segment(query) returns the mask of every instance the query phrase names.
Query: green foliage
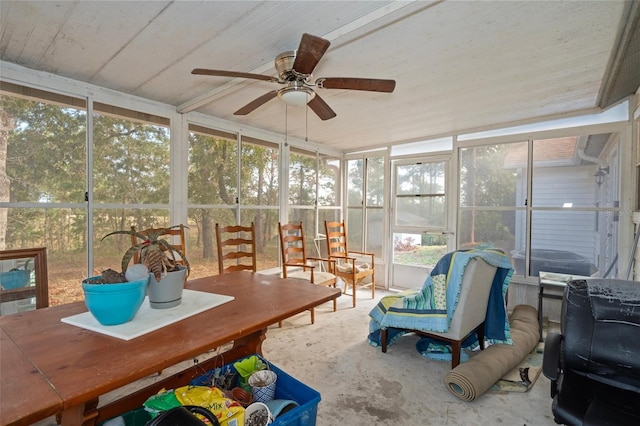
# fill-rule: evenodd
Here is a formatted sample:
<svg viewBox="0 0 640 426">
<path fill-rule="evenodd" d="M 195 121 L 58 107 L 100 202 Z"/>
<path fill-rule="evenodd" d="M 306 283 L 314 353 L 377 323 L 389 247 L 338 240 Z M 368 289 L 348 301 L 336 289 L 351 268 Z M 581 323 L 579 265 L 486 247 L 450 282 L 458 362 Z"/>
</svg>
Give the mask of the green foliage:
<svg viewBox="0 0 640 426">
<path fill-rule="evenodd" d="M 394 263 L 398 264 L 431 267 L 435 266 L 437 262 L 446 252 L 446 245 L 439 246 L 414 246 L 414 249 L 403 251 L 394 251 Z"/>
<path fill-rule="evenodd" d="M 460 241 L 468 242 L 512 240 L 515 230 L 515 216 L 506 212 L 496 210 L 488 211 L 479 211 L 474 207 L 516 207 L 517 179 L 516 171 L 504 167 L 509 149 L 512 145 L 508 144 L 470 148 L 461 150 L 461 177 L 460 198 L 462 210 L 461 216 Z"/>
</svg>

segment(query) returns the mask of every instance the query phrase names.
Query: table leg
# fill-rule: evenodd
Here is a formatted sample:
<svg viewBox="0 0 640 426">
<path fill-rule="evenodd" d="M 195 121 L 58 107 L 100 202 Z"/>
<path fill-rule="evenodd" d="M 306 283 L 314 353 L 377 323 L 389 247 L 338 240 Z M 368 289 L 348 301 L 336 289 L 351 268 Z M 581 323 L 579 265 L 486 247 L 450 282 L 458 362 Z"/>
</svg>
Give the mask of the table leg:
<svg viewBox="0 0 640 426">
<path fill-rule="evenodd" d="M 543 325 L 543 319 L 542 308 L 543 304 L 542 300 L 544 296 L 543 295 L 544 287 L 540 282 L 539 285 L 538 306 L 538 311 L 539 333 L 539 341 L 541 342 L 544 340 L 542 335 Z"/>
<path fill-rule="evenodd" d="M 262 342 L 266 339 L 266 335 L 267 329 L 265 328 L 258 331 L 248 335 L 239 339 L 234 340 L 233 347 L 235 349 L 243 346 L 248 348 L 249 352 L 258 354 L 262 356 Z"/>
<path fill-rule="evenodd" d="M 98 399 L 96 398 L 84 404 L 74 406 L 63 410 L 60 417 L 60 424 L 63 426 L 76 426 L 80 425 L 87 426 L 95 426 L 99 413 L 97 409 L 98 403 Z"/>
</svg>

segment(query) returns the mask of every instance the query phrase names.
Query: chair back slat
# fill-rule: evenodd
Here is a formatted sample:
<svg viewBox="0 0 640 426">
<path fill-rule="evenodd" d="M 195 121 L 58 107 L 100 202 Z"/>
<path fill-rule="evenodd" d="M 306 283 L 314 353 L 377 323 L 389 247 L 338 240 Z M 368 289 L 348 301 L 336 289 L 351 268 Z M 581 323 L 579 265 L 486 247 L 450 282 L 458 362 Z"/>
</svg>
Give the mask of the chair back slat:
<svg viewBox="0 0 640 426">
<path fill-rule="evenodd" d="M 216 234 L 219 274 L 245 270 L 256 272 L 256 258 L 255 227 L 253 221 L 250 226 L 234 225 L 223 227 L 216 223 Z"/>
</svg>

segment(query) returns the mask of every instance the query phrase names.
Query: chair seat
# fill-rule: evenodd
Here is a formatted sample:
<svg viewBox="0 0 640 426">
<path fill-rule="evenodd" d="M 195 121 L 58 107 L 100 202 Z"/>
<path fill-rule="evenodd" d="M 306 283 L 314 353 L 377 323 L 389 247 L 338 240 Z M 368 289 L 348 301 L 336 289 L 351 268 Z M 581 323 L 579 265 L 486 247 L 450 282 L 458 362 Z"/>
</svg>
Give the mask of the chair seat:
<svg viewBox="0 0 640 426">
<path fill-rule="evenodd" d="M 340 264 L 336 265 L 336 267 L 339 272 L 349 274 L 353 272 L 352 266 L 349 264 L 345 264 L 341 265 Z M 371 269 L 370 265 L 366 263 L 362 264 L 357 264 L 356 267 L 356 272 L 359 273 L 366 271 Z"/>
<path fill-rule="evenodd" d="M 322 284 L 326 282 L 335 280 L 337 278 L 333 274 L 327 273 L 329 272 L 314 271 L 314 278 L 315 284 Z M 307 281 L 311 281 L 311 271 L 296 271 L 294 272 L 287 273 L 287 278 L 302 279 Z"/>
</svg>

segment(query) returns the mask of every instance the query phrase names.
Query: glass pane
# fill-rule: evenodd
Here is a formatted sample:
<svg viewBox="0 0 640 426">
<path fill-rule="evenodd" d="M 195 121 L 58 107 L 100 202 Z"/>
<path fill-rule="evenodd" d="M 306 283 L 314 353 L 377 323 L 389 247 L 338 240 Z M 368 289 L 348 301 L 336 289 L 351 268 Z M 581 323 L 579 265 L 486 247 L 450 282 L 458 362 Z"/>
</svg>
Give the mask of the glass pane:
<svg viewBox="0 0 640 426">
<path fill-rule="evenodd" d="M 87 276 L 87 251 L 86 230 L 87 224 L 86 211 L 82 209 L 54 208 L 41 209 L 29 208 L 7 208 L 6 249 L 16 249 L 40 247 L 47 247 L 47 265 L 48 275 L 49 305 L 54 306 L 84 300 L 80 281 Z"/>
<path fill-rule="evenodd" d="M 291 152 L 289 166 L 289 204 L 294 205 L 315 205 L 316 195 L 316 157 L 309 155 Z"/>
<path fill-rule="evenodd" d="M 279 150 L 277 145 L 262 142 L 252 139 L 250 144 L 243 137 L 242 148 L 241 191 L 241 204 L 246 205 L 261 205 L 278 206 L 279 174 L 278 170 L 279 160 Z"/>
<path fill-rule="evenodd" d="M 396 264 L 417 266 L 433 268 L 439 259 L 446 254 L 447 248 L 447 235 L 422 233 L 417 234 L 413 233 L 394 233 L 393 240 L 393 262 Z"/>
<path fill-rule="evenodd" d="M 534 140 L 533 145 L 533 159 L 534 163 L 532 187 L 532 207 L 560 207 L 564 208 L 579 207 L 593 207 L 602 201 L 599 197 L 601 188 L 608 193 L 617 194 L 616 180 L 611 176 L 612 166 L 604 157 L 605 147 L 611 136 L 609 133 L 577 137 L 578 136 L 541 140 Z"/>
<path fill-rule="evenodd" d="M 213 205 L 236 205 L 237 189 L 237 141 L 234 135 L 222 133 L 211 135 L 212 130 L 205 134 L 203 129 L 199 132 L 190 131 L 189 136 L 189 144 L 188 187 L 190 204 Z"/>
<path fill-rule="evenodd" d="M 607 212 L 559 210 L 557 211 L 533 211 L 532 216 L 532 233 L 530 270 L 528 275 L 538 276 L 540 271 L 564 273 L 576 275 L 604 277 L 606 271 L 613 268 L 608 277 L 616 276 L 615 259 L 600 255 L 602 239 L 608 231 L 618 230 L 612 213 Z M 523 274 L 525 270 L 525 254 L 524 249 L 520 248 L 513 254 L 514 266 L 518 274 Z M 610 225 L 598 227 L 598 222 L 601 218 Z"/>
<path fill-rule="evenodd" d="M 357 160 L 348 160 L 347 163 L 347 207 L 362 207 L 363 201 L 363 186 L 364 180 L 363 159 Z"/>
<path fill-rule="evenodd" d="M 446 226 L 445 195 L 440 196 L 426 197 L 400 197 L 396 198 L 396 226 L 434 227 L 443 228 Z"/>
<path fill-rule="evenodd" d="M 509 207 L 524 206 L 526 201 L 526 192 L 522 188 L 526 188 L 527 170 L 527 141 L 507 144 L 495 145 L 460 149 L 460 207 L 481 206 L 504 206 Z"/>
<path fill-rule="evenodd" d="M 0 96 L 4 120 L 7 126 L 8 136 L 6 142 L 6 161 L 3 165 L 10 183 L 6 199 L 0 201 L 22 202 L 83 203 L 85 198 L 86 184 L 86 112 L 72 107 L 55 105 L 9 96 Z M 117 168 L 111 162 L 109 173 L 115 174 Z"/>
<path fill-rule="evenodd" d="M 516 218 L 519 222 L 524 221 L 526 214 L 525 210 L 520 211 L 508 210 L 465 210 L 460 212 L 458 231 L 458 247 L 462 249 L 473 248 L 481 245 L 485 245 L 502 249 L 509 256 L 514 249 L 515 233 L 524 230 L 524 227 L 516 226 Z"/>
<path fill-rule="evenodd" d="M 278 267 L 279 263 L 279 241 L 277 225 L 279 212 L 278 209 L 241 209 L 241 225 L 248 226 L 252 221 L 255 226 L 256 249 L 257 255 L 257 270 L 263 270 Z"/>
<path fill-rule="evenodd" d="M 445 172 L 446 162 L 431 163 L 417 164 L 398 165 L 396 169 L 396 182 L 397 194 L 402 195 L 445 195 Z"/>
<path fill-rule="evenodd" d="M 94 113 L 94 186 L 93 191 L 94 201 L 98 203 L 143 204 L 162 204 L 169 203 L 170 171 L 170 133 L 168 128 L 123 118 Z"/>
<path fill-rule="evenodd" d="M 379 157 L 375 158 L 367 158 L 367 206 L 369 207 L 373 206 L 382 207 L 384 203 L 384 157 Z"/>
<path fill-rule="evenodd" d="M 348 240 L 347 242 L 349 250 L 359 251 L 363 251 L 362 240 L 362 236 L 363 214 L 362 209 L 358 208 L 349 208 L 347 211 L 347 221 L 346 225 L 347 229 L 347 236 Z"/>
<path fill-rule="evenodd" d="M 381 208 L 367 208 L 367 233 L 366 252 L 374 253 L 376 257 L 383 258 L 383 234 L 381 231 L 384 227 L 384 210 Z M 348 232 L 352 232 L 350 228 Z M 354 248 L 348 247 L 352 249 Z"/>
<path fill-rule="evenodd" d="M 320 155 L 318 185 L 318 206 L 335 206 L 339 205 L 341 200 L 340 193 L 341 162 L 338 158 Z"/>
</svg>

